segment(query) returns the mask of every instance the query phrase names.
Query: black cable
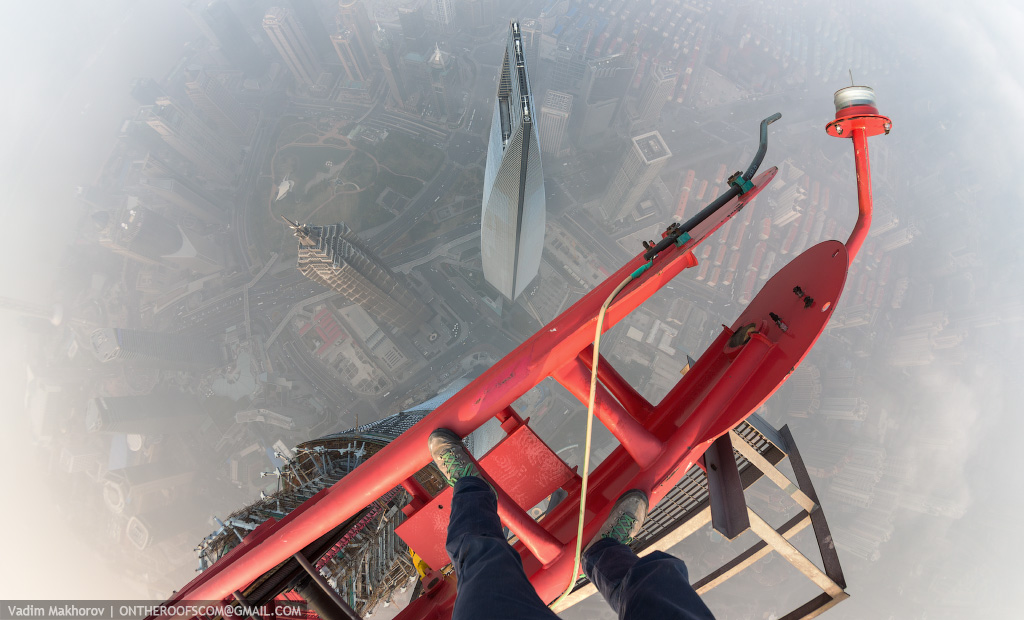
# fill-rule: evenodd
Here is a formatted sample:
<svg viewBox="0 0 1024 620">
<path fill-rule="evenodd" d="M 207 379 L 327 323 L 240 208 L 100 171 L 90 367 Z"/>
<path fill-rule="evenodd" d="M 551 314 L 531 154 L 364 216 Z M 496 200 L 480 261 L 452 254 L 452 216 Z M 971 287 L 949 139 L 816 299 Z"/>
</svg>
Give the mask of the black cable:
<svg viewBox="0 0 1024 620">
<path fill-rule="evenodd" d="M 675 243 L 679 237 L 690 231 L 704 221 L 720 208 L 734 198 L 743 192 L 738 184 L 733 184 L 726 191 L 688 220 L 683 225 L 673 224 L 670 228 L 669 234 L 654 246 L 649 248 L 644 255 L 645 260 L 649 260 Z M 762 120 L 760 124 L 759 147 L 743 178 L 749 181 L 757 171 L 767 151 L 767 129 L 768 125 L 780 119 L 782 113 L 776 113 L 771 116 Z"/>
</svg>

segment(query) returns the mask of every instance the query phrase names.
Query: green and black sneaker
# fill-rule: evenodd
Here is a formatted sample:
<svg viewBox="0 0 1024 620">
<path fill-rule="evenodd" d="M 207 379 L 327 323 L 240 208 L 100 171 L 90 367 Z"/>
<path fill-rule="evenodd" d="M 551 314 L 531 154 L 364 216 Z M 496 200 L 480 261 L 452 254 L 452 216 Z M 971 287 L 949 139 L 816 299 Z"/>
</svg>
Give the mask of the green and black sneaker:
<svg viewBox="0 0 1024 620">
<path fill-rule="evenodd" d="M 448 482 L 452 487 L 461 478 L 465 476 L 473 476 L 480 477 L 480 472 L 468 454 L 459 436 L 451 430 L 441 428 L 432 432 L 428 439 L 428 447 L 434 462 Z"/>
<path fill-rule="evenodd" d="M 640 531 L 647 515 L 649 502 L 646 494 L 642 490 L 634 489 L 626 493 L 619 498 L 599 532 L 587 547 L 588 548 L 600 539 L 611 538 L 623 544 L 629 544 Z"/>
</svg>

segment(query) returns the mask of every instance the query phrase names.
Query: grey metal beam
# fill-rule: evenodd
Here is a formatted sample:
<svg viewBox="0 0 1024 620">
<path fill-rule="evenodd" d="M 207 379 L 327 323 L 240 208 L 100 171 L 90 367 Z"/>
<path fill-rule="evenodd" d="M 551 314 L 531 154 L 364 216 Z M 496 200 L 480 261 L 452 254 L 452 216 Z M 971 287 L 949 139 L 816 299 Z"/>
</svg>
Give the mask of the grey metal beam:
<svg viewBox="0 0 1024 620">
<path fill-rule="evenodd" d="M 774 551 L 767 543 L 761 540 L 735 558 L 693 584 L 693 588 L 698 594 L 702 594 L 716 587 L 750 566 L 758 560 Z M 804 511 L 795 516 L 776 530 L 783 538 L 790 539 L 811 524 L 809 515 Z"/>
<path fill-rule="evenodd" d="M 302 553 L 297 553 L 293 557 L 311 578 L 311 582 L 317 586 L 321 592 L 326 597 L 322 602 L 329 601 L 336 610 L 340 617 L 348 618 L 348 620 L 360 620 L 359 615 L 343 600 L 338 592 L 328 583 L 326 579 L 309 561 Z M 312 600 L 308 599 L 306 600 L 312 604 Z"/>
<path fill-rule="evenodd" d="M 809 620 L 818 616 L 849 597 L 848 593 L 843 592 L 835 597 L 833 597 L 826 593 L 821 594 L 779 619 L 781 620 Z"/>
<path fill-rule="evenodd" d="M 752 529 L 761 539 L 770 545 L 787 561 L 828 594 L 835 597 L 843 593 L 843 588 L 830 579 L 823 571 L 766 522 L 758 514 L 748 507 L 747 509 Z"/>
<path fill-rule="evenodd" d="M 801 489 L 818 507 L 811 514 L 812 524 L 825 571 L 829 578 L 845 590 L 846 583 L 832 536 L 811 480 L 788 425 L 780 428 L 780 433 L 790 447 L 789 457 L 797 482 Z"/>
<path fill-rule="evenodd" d="M 247 616 L 253 620 L 262 620 L 262 617 L 254 610 L 252 605 L 248 602 L 240 591 L 236 590 L 231 594 L 241 606 L 242 611 L 246 611 L 250 613 Z"/>
<path fill-rule="evenodd" d="M 742 485 L 734 454 L 730 433 L 726 433 L 715 440 L 704 454 L 713 528 L 731 541 L 751 527 Z"/>
<path fill-rule="evenodd" d="M 776 430 L 762 418 L 753 415 L 746 421 L 772 445 L 760 445 L 764 461 L 757 464 L 747 459 L 748 463 L 739 473 L 740 487 L 745 490 L 766 474 L 758 465 L 775 466 L 795 450 L 795 443 L 787 427 L 784 433 Z M 642 557 L 657 550 L 665 551 L 710 522 L 712 517 L 710 500 L 706 499 L 691 507 L 675 521 L 667 525 L 650 538 L 642 541 L 636 548 L 637 554 Z M 802 460 L 793 463 L 800 495 L 813 502 L 811 514 L 802 511 L 771 534 L 792 549 L 787 540 L 816 521 L 825 522 Z M 775 549 L 763 540 L 693 585 L 700 592 L 709 590 L 735 575 Z M 791 620 L 814 617 L 848 597 L 844 590 L 834 596 L 824 593 L 786 616 L 783 620 Z M 555 609 L 557 614 L 595 593 L 594 584 L 586 583 L 580 586 Z M 829 579 L 845 589 L 845 582 L 835 578 L 842 575 L 836 556 L 836 571 L 831 570 L 826 560 L 824 575 L 815 566 L 811 570 L 818 573 L 819 580 L 826 584 Z M 812 564 L 794 549 L 804 564 Z M 745 443 L 739 431 L 735 431 L 739 439 Z M 730 452 L 734 466 L 736 456 Z M 741 446 L 735 450 L 742 455 Z M 772 530 L 765 522 L 763 527 Z M 736 442 L 731 442 L 729 447 L 734 447 Z"/>
<path fill-rule="evenodd" d="M 734 437 L 733 445 L 737 451 L 753 465 L 759 469 L 782 490 L 788 494 L 807 512 L 813 511 L 816 505 L 806 494 L 773 464 L 766 459 L 748 443 L 744 441 L 733 431 L 729 431 L 729 435 Z"/>
<path fill-rule="evenodd" d="M 790 445 L 777 429 L 776 429 L 767 421 L 756 413 L 753 413 L 744 421 L 748 424 L 763 436 L 778 449 L 784 453 L 788 454 Z"/>
</svg>

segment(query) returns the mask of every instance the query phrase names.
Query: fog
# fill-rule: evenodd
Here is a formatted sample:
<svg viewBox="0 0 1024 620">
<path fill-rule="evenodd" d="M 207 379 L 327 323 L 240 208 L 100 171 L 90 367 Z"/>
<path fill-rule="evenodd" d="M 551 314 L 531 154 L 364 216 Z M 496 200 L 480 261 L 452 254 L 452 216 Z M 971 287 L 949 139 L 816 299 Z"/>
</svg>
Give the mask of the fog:
<svg viewBox="0 0 1024 620">
<path fill-rule="evenodd" d="M 850 598 L 825 614 L 827 618 L 1013 617 L 1021 542 L 1012 529 L 1022 507 L 1015 441 L 1023 309 L 1020 170 L 1024 82 L 1015 62 L 1024 56 L 1024 11 L 1014 3 L 867 3 L 831 8 L 808 2 L 471 1 L 365 0 L 366 24 L 329 1 L 221 0 L 245 31 L 240 41 L 202 21 L 205 3 L 175 0 L 75 2 L 7 6 L 1 46 L 9 88 L 0 112 L 4 179 L 2 417 L 7 486 L 0 599 L 163 599 L 197 575 L 196 544 L 230 530 L 222 521 L 285 484 L 273 473 L 296 445 L 390 416 L 473 379 L 613 272 L 679 213 L 689 217 L 726 188 L 721 171 L 744 170 L 756 146 L 758 121 L 778 111 L 762 169 L 778 165 L 781 174 L 753 203 L 747 235 L 705 241 L 722 256 L 695 254 L 710 269 L 689 269 L 609 334 L 606 357 L 653 402 L 669 391 L 688 355 L 696 358 L 741 311 L 747 273 L 755 294 L 771 275 L 821 239 L 845 240 L 857 216 L 851 142 L 826 136 L 834 91 L 853 82 L 873 87 L 893 131 L 870 139 L 876 211 L 873 231 L 852 268 L 831 324 L 787 384 L 757 412 L 776 427 L 789 424 L 810 469 L 844 569 Z M 555 126 L 549 90 L 574 96 L 562 138 L 552 147 L 541 134 L 547 214 L 539 276 L 512 302 L 484 272 L 479 224 L 496 83 L 510 19 L 537 20 L 539 35 L 526 57 L 542 132 Z M 719 618 L 778 618 L 820 591 L 775 555 L 703 597 Z M 335 239 L 413 297 L 330 294 L 348 285 L 299 273 L 303 254 L 282 216 Z M 556 385 L 524 395 L 515 407 L 571 466 L 579 464 L 586 408 Z M 626 210 L 607 203 L 634 136 L 656 130 L 672 154 Z M 288 63 L 262 18 L 275 5 L 289 7 L 312 42 L 311 60 Z M 697 580 L 737 551 L 707 527 L 674 549 Z M 111 328 L 156 335 L 133 358 L 126 343 L 105 362 L 95 331 Z M 659 113 L 643 102 L 656 64 L 678 74 Z M 89 409 L 100 400 L 130 404 L 134 422 L 97 427 Z M 117 502 L 104 488 L 152 463 L 159 474 Z M 781 524 L 780 495 L 762 480 L 747 496 Z M 586 67 L 610 56 L 629 65 L 621 84 Z M 562 617 L 614 617 L 597 594 Z M 393 45 L 396 79 L 351 48 L 365 44 L 382 58 Z M 126 528 L 133 517 L 150 521 L 148 542 L 137 546 Z M 595 454 L 604 457 L 616 444 L 601 426 Z M 804 532 L 795 545 L 817 561 L 812 538 Z M 159 135 L 172 119 L 182 119 L 177 140 Z M 304 83 L 303 66 L 320 72 Z"/>
</svg>

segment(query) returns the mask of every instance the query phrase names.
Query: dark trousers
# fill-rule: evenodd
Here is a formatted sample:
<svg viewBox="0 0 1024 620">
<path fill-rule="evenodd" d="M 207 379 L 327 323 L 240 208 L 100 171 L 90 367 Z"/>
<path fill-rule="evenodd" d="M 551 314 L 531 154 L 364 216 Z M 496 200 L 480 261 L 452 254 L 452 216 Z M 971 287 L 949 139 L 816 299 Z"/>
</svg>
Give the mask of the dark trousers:
<svg viewBox="0 0 1024 620">
<path fill-rule="evenodd" d="M 474 476 L 466 476 L 455 484 L 446 549 L 453 563 L 458 583 L 452 620 L 517 620 L 554 619 L 558 617 L 541 600 L 524 572 L 520 556 L 505 539 L 497 512 L 496 498 L 486 483 Z M 641 559 L 628 547 L 612 539 L 604 539 L 593 545 L 582 557 L 584 572 L 622 619 L 677 618 L 688 620 L 713 619 L 712 615 L 690 585 L 685 564 L 677 558 L 657 551 Z"/>
</svg>

